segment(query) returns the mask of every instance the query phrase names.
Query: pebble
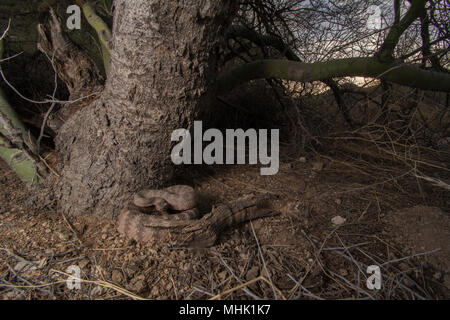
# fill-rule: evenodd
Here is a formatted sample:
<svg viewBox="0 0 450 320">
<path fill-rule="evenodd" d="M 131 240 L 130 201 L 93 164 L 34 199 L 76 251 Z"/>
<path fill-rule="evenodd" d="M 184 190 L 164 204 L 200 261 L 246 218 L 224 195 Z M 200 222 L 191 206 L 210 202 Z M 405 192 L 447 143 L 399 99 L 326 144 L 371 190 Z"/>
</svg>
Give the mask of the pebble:
<svg viewBox="0 0 450 320">
<path fill-rule="evenodd" d="M 97 297 L 103 294 L 104 290 L 102 286 L 97 286 L 92 289 L 91 294 L 92 296 Z"/>
<path fill-rule="evenodd" d="M 340 274 L 343 278 L 344 277 L 348 275 L 348 271 L 346 269 L 342 268 L 340 269 L 339 270 L 339 276 Z"/>
<path fill-rule="evenodd" d="M 146 284 L 145 280 L 138 280 L 140 281 L 133 282 L 132 286 L 135 291 L 139 293 L 143 291 L 147 288 L 147 282 Z"/>
<path fill-rule="evenodd" d="M 78 264 L 78 265 L 80 268 L 81 269 L 85 268 L 90 262 L 89 259 L 85 258 L 81 260 Z"/>
<path fill-rule="evenodd" d="M 398 265 L 400 266 L 398 266 L 401 271 L 406 271 L 410 269 L 410 267 L 405 263 L 403 262 Z"/>
<path fill-rule="evenodd" d="M 218 272 L 218 276 L 217 274 L 219 280 L 222 281 L 224 281 L 227 277 L 228 273 L 227 271 L 223 271 L 219 273 Z"/>
<path fill-rule="evenodd" d="M 112 281 L 118 284 L 122 283 L 123 281 L 123 276 L 121 271 L 116 269 L 112 271 Z"/>
<path fill-rule="evenodd" d="M 160 294 L 159 288 L 156 286 L 154 286 L 151 290 L 151 295 L 155 297 L 158 297 Z"/>
<path fill-rule="evenodd" d="M 68 234 L 60 232 L 57 233 L 57 234 L 60 239 L 60 240 L 65 241 L 69 240 L 70 236 Z"/>
<path fill-rule="evenodd" d="M 246 279 L 247 281 L 251 280 L 255 278 L 259 275 L 260 268 L 257 266 L 253 266 L 246 274 Z"/>
<path fill-rule="evenodd" d="M 324 166 L 324 163 L 320 161 L 317 161 L 313 163 L 312 170 L 314 171 L 318 171 L 318 172 L 323 170 Z"/>
<path fill-rule="evenodd" d="M 331 221 L 334 224 L 332 225 L 338 226 L 344 224 L 346 221 L 346 219 L 340 216 L 336 216 L 332 218 Z"/>
</svg>

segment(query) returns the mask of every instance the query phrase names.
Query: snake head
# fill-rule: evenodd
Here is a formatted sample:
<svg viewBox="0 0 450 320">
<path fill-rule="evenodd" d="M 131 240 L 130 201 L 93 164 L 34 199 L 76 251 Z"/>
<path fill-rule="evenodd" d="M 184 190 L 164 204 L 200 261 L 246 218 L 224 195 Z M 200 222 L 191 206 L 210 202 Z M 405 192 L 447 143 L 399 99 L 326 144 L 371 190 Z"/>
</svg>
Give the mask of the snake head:
<svg viewBox="0 0 450 320">
<path fill-rule="evenodd" d="M 155 199 L 153 204 L 156 210 L 163 213 L 167 213 L 168 209 L 169 211 L 169 207 L 170 207 L 168 202 L 161 198 L 157 198 L 159 199 Z"/>
</svg>

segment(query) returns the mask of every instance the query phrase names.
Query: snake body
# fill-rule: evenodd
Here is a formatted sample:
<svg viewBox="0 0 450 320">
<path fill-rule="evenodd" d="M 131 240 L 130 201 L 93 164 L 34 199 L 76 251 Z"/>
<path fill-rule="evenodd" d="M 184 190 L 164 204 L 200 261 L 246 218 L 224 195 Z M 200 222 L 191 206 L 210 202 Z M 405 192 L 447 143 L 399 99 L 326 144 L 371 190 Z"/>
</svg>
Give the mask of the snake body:
<svg viewBox="0 0 450 320">
<path fill-rule="evenodd" d="M 192 209 L 197 206 L 197 201 L 195 192 L 192 187 L 185 185 L 175 185 L 161 190 L 145 189 L 135 194 L 133 201 L 136 206 L 141 207 L 155 206 L 158 210 L 163 206 L 165 210 L 170 209 L 178 211 L 183 211 Z"/>
<path fill-rule="evenodd" d="M 195 191 L 192 187 L 185 185 L 175 185 L 161 190 L 149 189 L 145 189 L 135 194 L 133 200 L 128 203 L 122 211 L 119 217 L 119 232 L 131 238 L 135 238 L 139 235 L 145 234 L 154 239 L 158 238 L 157 234 L 164 231 L 158 229 L 163 228 L 172 228 L 186 225 L 199 218 L 199 213 L 197 209 L 197 199 Z M 160 214 L 155 214 L 154 209 L 152 212 L 153 207 Z"/>
</svg>

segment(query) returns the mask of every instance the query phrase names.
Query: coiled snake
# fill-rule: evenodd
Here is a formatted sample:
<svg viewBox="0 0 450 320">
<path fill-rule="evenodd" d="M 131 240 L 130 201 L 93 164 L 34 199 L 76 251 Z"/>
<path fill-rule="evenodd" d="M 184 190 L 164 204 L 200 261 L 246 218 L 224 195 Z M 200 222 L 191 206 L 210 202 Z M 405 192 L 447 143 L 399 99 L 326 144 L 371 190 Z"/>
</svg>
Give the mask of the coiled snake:
<svg viewBox="0 0 450 320">
<path fill-rule="evenodd" d="M 196 207 L 197 203 L 196 193 L 193 188 L 185 185 L 176 185 L 160 190 L 145 189 L 135 194 L 134 198 L 122 210 L 118 220 L 118 229 L 121 234 L 136 241 L 150 243 L 157 245 L 207 247 L 214 244 L 223 230 L 249 220 L 257 218 L 270 216 L 276 214 L 272 209 L 259 206 L 263 198 L 253 197 L 245 197 L 229 202 L 223 203 L 213 207 L 211 211 L 199 219 L 199 213 Z"/>
<path fill-rule="evenodd" d="M 199 213 L 197 209 L 197 199 L 195 191 L 192 187 L 185 185 L 175 185 L 164 189 L 159 190 L 153 189 L 145 189 L 135 194 L 133 199 L 123 210 L 119 219 L 119 230 L 126 230 L 129 226 L 123 224 L 130 224 L 129 219 L 133 217 L 145 216 L 145 227 L 164 227 L 168 228 L 182 225 L 191 220 L 199 218 Z M 125 215 L 129 217 L 126 221 L 120 217 L 126 216 Z"/>
</svg>

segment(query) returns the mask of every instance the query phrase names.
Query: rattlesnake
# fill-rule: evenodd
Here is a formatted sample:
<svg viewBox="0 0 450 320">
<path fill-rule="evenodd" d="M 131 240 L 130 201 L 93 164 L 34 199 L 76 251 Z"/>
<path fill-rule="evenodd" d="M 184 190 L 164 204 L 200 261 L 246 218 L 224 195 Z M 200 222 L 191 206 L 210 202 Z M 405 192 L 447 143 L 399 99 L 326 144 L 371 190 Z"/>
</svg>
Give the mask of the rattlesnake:
<svg viewBox="0 0 450 320">
<path fill-rule="evenodd" d="M 122 211 L 119 217 L 119 231 L 126 235 L 135 232 L 129 229 L 138 228 L 153 227 L 168 228 L 175 227 L 187 224 L 194 220 L 199 218 L 199 213 L 197 209 L 197 197 L 193 188 L 186 185 L 175 185 L 161 190 L 149 189 L 145 189 L 135 194 L 133 200 L 128 203 Z M 140 225 L 134 223 L 137 219 L 144 222 Z M 155 215 L 153 208 L 157 211 Z"/>
<path fill-rule="evenodd" d="M 276 214 L 271 208 L 265 208 L 263 204 L 265 197 L 248 196 L 232 201 L 213 206 L 212 210 L 200 219 L 196 206 L 197 202 L 196 195 L 192 187 L 181 185 L 177 185 L 161 190 L 144 190 L 137 193 L 121 212 L 118 222 L 118 229 L 121 234 L 136 241 L 147 243 L 158 246 L 165 245 L 174 246 L 207 247 L 214 244 L 223 230 L 249 220 Z M 149 212 L 150 207 L 156 209 L 160 213 Z M 179 213 L 173 213 L 175 209 Z"/>
</svg>

